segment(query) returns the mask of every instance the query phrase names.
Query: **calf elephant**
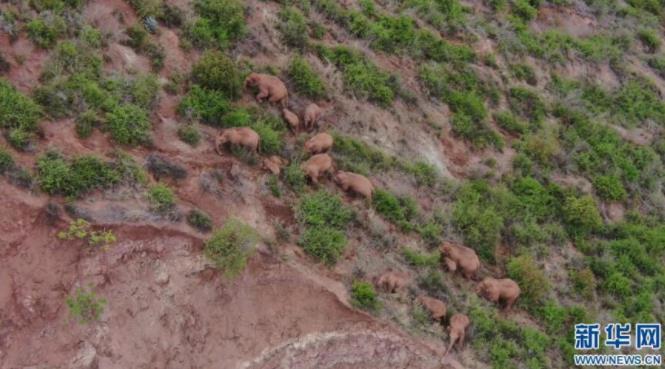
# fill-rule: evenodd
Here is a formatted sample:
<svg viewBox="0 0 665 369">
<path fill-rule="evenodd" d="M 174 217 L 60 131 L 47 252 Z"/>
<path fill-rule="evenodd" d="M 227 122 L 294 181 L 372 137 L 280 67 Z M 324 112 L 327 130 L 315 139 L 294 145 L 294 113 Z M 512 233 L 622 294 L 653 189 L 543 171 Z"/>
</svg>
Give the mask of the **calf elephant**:
<svg viewBox="0 0 665 369">
<path fill-rule="evenodd" d="M 264 159 L 262 163 L 262 167 L 267 170 L 275 176 L 279 176 L 281 172 L 281 168 L 282 168 L 287 164 L 286 160 L 276 155 L 273 155 Z"/>
<path fill-rule="evenodd" d="M 446 304 L 442 301 L 438 299 L 423 295 L 422 295 L 417 298 L 417 300 L 429 313 L 434 320 L 441 321 L 445 317 L 447 312 L 447 308 Z"/>
<path fill-rule="evenodd" d="M 257 101 L 261 102 L 264 99 L 268 99 L 269 102 L 274 103 L 281 103 L 282 107 L 286 107 L 288 100 L 288 91 L 286 86 L 278 77 L 267 74 L 257 73 L 250 73 L 244 82 L 245 88 L 250 87 L 258 87 L 259 92 L 256 96 Z"/>
<path fill-rule="evenodd" d="M 321 116 L 323 115 L 324 109 L 315 103 L 311 103 L 306 107 L 303 115 L 304 117 L 304 125 L 307 130 L 313 129 L 316 125 Z"/>
<path fill-rule="evenodd" d="M 305 142 L 304 147 L 307 152 L 311 155 L 328 152 L 332 148 L 333 144 L 333 137 L 329 134 L 324 132 L 315 135 Z"/>
<path fill-rule="evenodd" d="M 374 191 L 374 187 L 369 179 L 361 175 L 349 172 L 342 171 L 338 171 L 335 176 L 334 179 L 337 184 L 341 186 L 344 191 L 350 191 L 371 200 Z"/>
<path fill-rule="evenodd" d="M 223 148 L 228 144 L 235 146 L 242 147 L 251 152 L 256 153 L 258 150 L 260 142 L 260 137 L 255 131 L 247 127 L 238 127 L 236 128 L 231 128 L 223 130 L 216 139 L 215 144 L 215 149 L 218 154 L 222 155 Z"/>
<path fill-rule="evenodd" d="M 300 124 L 300 120 L 297 114 L 286 108 L 285 107 L 282 111 L 283 116 L 288 125 L 292 132 L 296 132 L 299 130 Z"/>
<path fill-rule="evenodd" d="M 498 279 L 486 277 L 477 287 L 475 292 L 492 302 L 497 303 L 501 300 L 505 301 L 505 307 L 508 311 L 518 298 L 521 292 L 519 285 L 511 279 Z"/>
</svg>

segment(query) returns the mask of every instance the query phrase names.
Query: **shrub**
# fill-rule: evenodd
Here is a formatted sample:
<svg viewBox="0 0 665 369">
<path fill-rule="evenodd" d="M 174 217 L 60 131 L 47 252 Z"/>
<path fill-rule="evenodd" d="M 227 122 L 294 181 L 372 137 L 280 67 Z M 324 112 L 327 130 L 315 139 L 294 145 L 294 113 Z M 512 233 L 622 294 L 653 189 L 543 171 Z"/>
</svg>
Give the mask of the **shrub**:
<svg viewBox="0 0 665 369">
<path fill-rule="evenodd" d="M 184 98 L 183 98 L 178 107 L 178 113 L 182 116 L 189 120 L 198 119 L 203 123 L 219 127 L 222 123 L 222 117 L 231 110 L 231 106 L 223 92 L 204 89 L 195 84 Z"/>
<path fill-rule="evenodd" d="M 386 170 L 397 164 L 395 158 L 389 156 L 376 147 L 351 137 L 334 133 L 333 135 L 335 148 L 332 154 L 338 166 L 342 169 L 364 174 L 368 174 L 375 170 Z"/>
<path fill-rule="evenodd" d="M 297 218 L 303 225 L 316 227 L 325 226 L 341 229 L 345 228 L 350 221 L 353 220 L 354 215 L 352 210 L 345 206 L 339 196 L 330 193 L 325 191 L 318 191 L 316 193 L 304 196 L 300 201 L 297 211 Z"/>
<path fill-rule="evenodd" d="M 261 153 L 268 154 L 275 154 L 280 153 L 284 145 L 284 141 L 282 138 L 282 134 L 276 130 L 271 126 L 267 123 L 263 121 L 259 121 L 251 125 L 251 128 L 256 131 L 260 138 L 260 145 L 259 149 Z"/>
<path fill-rule="evenodd" d="M 587 268 L 576 270 L 570 271 L 570 275 L 573 287 L 575 291 L 585 298 L 592 298 L 597 284 L 595 277 L 591 269 Z"/>
<path fill-rule="evenodd" d="M 285 182 L 297 193 L 301 193 L 305 187 L 307 179 L 305 174 L 300 167 L 300 163 L 295 161 L 284 168 L 283 173 L 283 177 Z"/>
<path fill-rule="evenodd" d="M 384 106 L 390 105 L 393 101 L 398 91 L 398 87 L 397 82 L 393 76 L 381 70 L 368 60 L 363 54 L 356 50 L 341 46 L 333 48 L 326 48 L 319 45 L 319 55 L 329 60 L 341 69 L 346 88 L 361 98 L 365 98 Z"/>
<path fill-rule="evenodd" d="M 148 116 L 144 110 L 134 104 L 119 105 L 107 114 L 107 125 L 113 139 L 118 143 L 132 146 L 146 143 L 150 141 L 150 135 L 151 125 Z"/>
<path fill-rule="evenodd" d="M 652 30 L 647 29 L 643 29 L 637 32 L 637 36 L 638 38 L 650 53 L 653 53 L 660 47 L 661 41 L 658 35 Z"/>
<path fill-rule="evenodd" d="M 533 68 L 526 64 L 516 64 L 510 66 L 511 71 L 514 77 L 519 80 L 527 82 L 530 85 L 537 85 L 537 79 Z"/>
<path fill-rule="evenodd" d="M 462 138 L 471 142 L 475 147 L 482 148 L 492 145 L 498 148 L 503 148 L 503 142 L 499 135 L 495 132 L 482 120 L 474 118 L 464 113 L 458 113 L 453 116 L 451 124 L 453 133 Z"/>
<path fill-rule="evenodd" d="M 305 59 L 299 56 L 295 56 L 290 62 L 287 73 L 294 85 L 296 92 L 313 99 L 319 99 L 326 96 L 326 91 L 325 86 L 322 80 Z"/>
<path fill-rule="evenodd" d="M 78 287 L 74 295 L 70 295 L 66 300 L 67 305 L 71 316 L 80 323 L 86 324 L 90 322 L 98 320 L 103 312 L 107 303 L 105 299 L 96 297 L 98 296 L 92 291 L 87 291 Z"/>
<path fill-rule="evenodd" d="M 372 201 L 377 212 L 387 219 L 403 228 L 405 230 L 410 230 L 414 227 L 411 223 L 418 213 L 418 207 L 416 203 L 412 198 L 406 197 L 399 197 L 386 190 L 380 189 L 376 189 L 373 194 Z"/>
<path fill-rule="evenodd" d="M 146 159 L 146 169 L 158 180 L 159 180 L 165 177 L 177 180 L 184 179 L 187 175 L 187 171 L 184 167 L 169 160 L 158 154 L 149 154 Z"/>
<path fill-rule="evenodd" d="M 14 160 L 10 153 L 4 148 L 0 146 L 0 175 L 2 175 L 14 168 L 15 164 Z"/>
<path fill-rule="evenodd" d="M 299 243 L 308 254 L 314 257 L 318 260 L 328 265 L 334 265 L 342 254 L 345 248 L 347 241 L 346 237 L 343 232 L 335 228 L 327 226 L 315 226 L 306 229 L 300 238 Z"/>
<path fill-rule="evenodd" d="M 53 195 L 58 194 L 75 197 L 79 196 L 97 188 L 105 188 L 117 183 L 120 181 L 120 174 L 109 164 L 103 162 L 96 157 L 88 156 L 83 156 L 76 158 L 70 163 L 65 160 L 61 155 L 55 152 L 48 152 L 37 159 L 37 173 L 40 186 L 46 193 Z"/>
<path fill-rule="evenodd" d="M 281 22 L 278 28 L 286 45 L 297 49 L 303 49 L 307 46 L 308 38 L 308 29 L 306 20 L 302 13 L 297 8 L 291 7 L 285 7 L 279 14 Z"/>
<path fill-rule="evenodd" d="M 47 18 L 42 18 L 34 19 L 25 26 L 29 37 L 39 47 L 47 49 L 53 47 L 58 39 L 66 30 L 66 25 L 64 20 L 58 15 L 52 15 Z"/>
<path fill-rule="evenodd" d="M 486 261 L 493 261 L 495 247 L 499 240 L 504 222 L 502 215 L 496 209 L 497 204 L 492 200 L 491 195 L 481 184 L 472 183 L 463 187 L 457 197 L 453 209 L 453 223 L 463 236 L 466 244 L 477 250 L 480 257 Z"/>
<path fill-rule="evenodd" d="M 658 122 L 665 121 L 665 105 L 660 98 L 658 89 L 649 81 L 642 79 L 631 79 L 615 92 L 613 99 L 613 103 L 614 110 L 626 120 L 630 124 L 640 123 L 647 120 L 652 120 Z"/>
<path fill-rule="evenodd" d="M 187 217 L 187 222 L 193 227 L 202 232 L 209 232 L 212 228 L 212 220 L 208 215 L 201 211 L 196 209 L 193 209 L 188 212 Z"/>
<path fill-rule="evenodd" d="M 66 230 L 58 232 L 57 237 L 64 240 L 73 240 L 77 239 L 82 240 L 86 240 L 89 246 L 96 247 L 100 247 L 104 248 L 111 244 L 116 242 L 116 237 L 111 230 L 94 231 L 89 223 L 83 219 L 79 218 L 72 222 Z"/>
<path fill-rule="evenodd" d="M 433 187 L 436 182 L 438 178 L 436 167 L 426 162 L 419 161 L 412 164 L 408 164 L 405 166 L 405 170 L 413 175 L 418 185 L 423 185 L 429 187 Z"/>
<path fill-rule="evenodd" d="M 94 127 L 98 125 L 98 115 L 95 111 L 87 110 L 78 117 L 75 122 L 75 128 L 77 135 L 81 138 L 88 138 L 92 134 Z"/>
<path fill-rule="evenodd" d="M 520 287 L 521 293 L 521 297 L 527 306 L 536 306 L 541 303 L 548 293 L 551 287 L 549 280 L 544 274 L 541 269 L 529 255 L 523 255 L 518 257 L 511 259 L 507 265 L 508 276 L 517 282 Z"/>
<path fill-rule="evenodd" d="M 423 253 L 407 248 L 403 248 L 403 255 L 408 264 L 418 267 L 436 267 L 440 264 L 441 256 L 439 252 L 435 251 L 431 253 Z"/>
<path fill-rule="evenodd" d="M 525 119 L 536 123 L 541 121 L 545 117 L 546 111 L 545 104 L 536 93 L 521 87 L 515 87 L 510 89 L 508 98 L 511 109 Z"/>
<path fill-rule="evenodd" d="M 622 201 L 626 199 L 627 193 L 621 181 L 617 176 L 611 175 L 604 176 L 598 176 L 593 180 L 593 184 L 595 189 L 598 196 L 605 200 L 618 201 Z"/>
<path fill-rule="evenodd" d="M 495 120 L 499 126 L 507 131 L 512 134 L 523 134 L 527 131 L 528 127 L 527 123 L 522 121 L 518 118 L 514 116 L 511 112 L 507 111 L 503 111 L 495 114 L 494 117 Z"/>
<path fill-rule="evenodd" d="M 16 90 L 10 83 L 3 79 L 0 79 L 0 127 L 7 129 L 21 129 L 27 132 L 31 132 L 36 129 L 38 120 L 41 116 L 41 110 L 33 101 Z"/>
<path fill-rule="evenodd" d="M 253 228 L 235 219 L 229 219 L 222 228 L 215 231 L 212 236 L 206 243 L 204 247 L 204 253 L 218 268 L 222 269 L 227 277 L 233 277 L 237 275 L 244 269 L 248 259 L 252 254 L 259 239 L 258 235 Z"/>
<path fill-rule="evenodd" d="M 154 210 L 158 212 L 163 213 L 167 212 L 171 210 L 175 207 L 175 196 L 172 190 L 167 186 L 163 184 L 157 184 L 150 188 L 148 195 L 148 199 L 153 204 Z"/>
<path fill-rule="evenodd" d="M 531 5 L 528 0 L 513 0 L 512 12 L 519 17 L 528 22 L 532 20 L 537 16 L 538 10 Z"/>
<path fill-rule="evenodd" d="M 380 304 L 373 286 L 369 283 L 362 281 L 355 281 L 352 286 L 351 294 L 352 296 L 352 304 L 357 307 L 365 310 L 372 311 L 376 311 L 380 308 Z"/>
<path fill-rule="evenodd" d="M 308 254 L 329 265 L 333 265 L 342 254 L 346 245 L 347 240 L 343 231 L 354 216 L 353 212 L 343 204 L 340 198 L 325 191 L 319 191 L 301 198 L 297 211 L 297 219 L 306 228 L 298 242 Z"/>
<path fill-rule="evenodd" d="M 579 197 L 571 196 L 566 197 L 563 206 L 563 213 L 564 219 L 568 225 L 571 232 L 575 234 L 587 234 L 597 229 L 603 224 L 602 219 L 598 211 L 595 200 L 589 195 Z"/>
<path fill-rule="evenodd" d="M 184 142 L 194 147 L 198 145 L 201 139 L 201 135 L 195 125 L 191 124 L 186 124 L 188 125 L 183 125 L 179 127 L 177 133 L 179 138 Z"/>
<path fill-rule="evenodd" d="M 190 40 L 198 47 L 220 47 L 224 48 L 243 37 L 246 31 L 243 3 L 238 0 L 195 0 L 193 6 L 195 11 L 200 18 L 193 24 L 188 27 L 187 34 Z"/>
<path fill-rule="evenodd" d="M 205 88 L 220 91 L 227 99 L 235 99 L 240 97 L 242 86 L 242 79 L 241 74 L 236 65 L 230 58 L 218 51 L 208 51 L 203 54 L 201 58 L 192 69 L 192 81 L 197 84 Z"/>
</svg>

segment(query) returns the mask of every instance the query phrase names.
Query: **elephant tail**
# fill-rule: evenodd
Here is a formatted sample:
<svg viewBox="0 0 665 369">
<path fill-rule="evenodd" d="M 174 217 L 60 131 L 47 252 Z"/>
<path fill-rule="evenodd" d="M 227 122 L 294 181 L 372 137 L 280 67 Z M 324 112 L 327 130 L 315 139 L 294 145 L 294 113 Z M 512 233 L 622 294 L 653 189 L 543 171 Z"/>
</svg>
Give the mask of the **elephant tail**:
<svg viewBox="0 0 665 369">
<path fill-rule="evenodd" d="M 287 96 L 286 96 L 281 100 L 281 104 L 282 108 L 288 108 L 288 93 Z"/>
</svg>

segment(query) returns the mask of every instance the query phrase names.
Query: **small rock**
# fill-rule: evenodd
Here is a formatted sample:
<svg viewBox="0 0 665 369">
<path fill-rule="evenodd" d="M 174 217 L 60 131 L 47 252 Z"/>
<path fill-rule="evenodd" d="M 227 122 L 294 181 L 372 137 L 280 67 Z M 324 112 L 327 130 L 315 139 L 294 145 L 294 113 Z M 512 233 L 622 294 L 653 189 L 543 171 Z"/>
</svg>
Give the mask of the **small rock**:
<svg viewBox="0 0 665 369">
<path fill-rule="evenodd" d="M 97 353 L 95 348 L 88 342 L 84 342 L 82 347 L 79 351 L 77 355 L 72 360 L 70 367 L 72 369 L 97 369 Z"/>
</svg>

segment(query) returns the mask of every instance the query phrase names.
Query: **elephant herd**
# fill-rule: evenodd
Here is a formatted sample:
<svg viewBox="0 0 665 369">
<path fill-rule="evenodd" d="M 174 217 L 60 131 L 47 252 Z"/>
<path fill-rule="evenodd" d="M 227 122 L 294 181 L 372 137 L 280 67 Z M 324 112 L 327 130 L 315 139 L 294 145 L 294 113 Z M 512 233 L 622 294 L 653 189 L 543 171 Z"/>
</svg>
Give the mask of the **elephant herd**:
<svg viewBox="0 0 665 369">
<path fill-rule="evenodd" d="M 322 132 L 313 136 L 304 143 L 304 151 L 311 156 L 300 166 L 305 175 L 313 184 L 317 184 L 323 175 L 335 172 L 333 177 L 335 183 L 339 185 L 343 190 L 371 200 L 375 188 L 370 180 L 363 175 L 339 170 L 335 171 L 333 159 L 328 153 L 333 148 L 334 139 L 330 134 Z M 309 131 L 316 127 L 319 120 L 324 113 L 324 109 L 315 103 L 309 104 L 304 110 L 302 116 L 302 126 L 300 117 L 294 112 L 288 109 L 288 91 L 286 85 L 277 77 L 268 74 L 250 73 L 245 82 L 245 87 L 255 87 L 259 90 L 256 99 L 259 103 L 264 100 L 281 104 L 283 118 L 294 133 L 302 129 Z M 475 250 L 464 246 L 446 242 L 440 248 L 442 260 L 449 272 L 454 273 L 458 271 L 467 279 L 476 280 L 481 264 Z M 487 276 L 476 286 L 476 293 L 494 303 L 504 302 L 507 310 L 513 306 L 520 294 L 520 289 L 517 283 L 510 279 L 497 279 Z M 223 148 L 227 145 L 238 146 L 256 154 L 260 145 L 260 136 L 249 127 L 239 127 L 222 130 L 215 142 L 215 149 L 221 156 Z M 456 313 L 449 318 L 448 328 L 450 340 L 446 354 L 456 345 L 463 347 L 466 329 L 470 324 L 470 318 L 464 314 Z M 409 285 L 409 276 L 403 273 L 389 270 L 373 279 L 378 288 L 390 293 L 395 293 Z M 426 309 L 434 320 L 442 323 L 447 313 L 447 306 L 442 300 L 422 295 L 417 297 L 417 302 Z M 282 168 L 288 164 L 284 158 L 274 155 L 263 160 L 262 167 L 275 175 L 279 175 Z"/>
<path fill-rule="evenodd" d="M 329 153 L 333 146 L 334 140 L 330 133 L 322 132 L 316 134 L 304 143 L 304 150 L 310 156 L 300 167 L 307 178 L 314 184 L 318 184 L 321 177 L 334 172 L 334 181 L 345 191 L 358 195 L 367 199 L 371 199 L 374 189 L 372 182 L 363 175 L 339 170 L 335 171 L 334 162 Z M 304 109 L 302 123 L 300 117 L 295 113 L 287 108 L 288 100 L 288 91 L 285 84 L 277 77 L 271 75 L 251 72 L 244 82 L 245 87 L 254 87 L 259 89 L 255 99 L 259 102 L 264 100 L 281 104 L 283 117 L 293 132 L 298 132 L 301 128 L 308 131 L 316 127 L 319 120 L 324 113 L 324 109 L 315 103 L 311 103 Z M 222 130 L 215 140 L 215 151 L 221 155 L 226 146 L 240 147 L 252 153 L 258 152 L 260 145 L 260 136 L 251 127 L 236 127 Z M 262 167 L 275 175 L 279 175 L 282 168 L 288 164 L 286 159 L 274 155 L 263 160 Z"/>
<path fill-rule="evenodd" d="M 439 249 L 443 258 L 442 262 L 451 273 L 459 272 L 467 279 L 476 280 L 481 264 L 476 252 L 470 248 L 452 243 L 444 242 Z M 510 309 L 515 303 L 521 292 L 517 283 L 509 278 L 497 279 L 490 277 L 485 277 L 477 286 L 475 292 L 493 303 L 505 303 L 505 309 Z M 409 276 L 405 273 L 389 270 L 376 277 L 374 281 L 378 288 L 389 293 L 395 293 L 409 285 Z M 456 343 L 461 348 L 464 343 L 466 329 L 470 324 L 470 318 L 464 314 L 456 313 L 450 317 L 448 328 L 450 341 L 446 353 L 450 352 Z M 415 300 L 426 309 L 434 320 L 442 322 L 447 312 L 447 307 L 445 303 L 438 299 L 424 295 L 420 295 Z"/>
</svg>

